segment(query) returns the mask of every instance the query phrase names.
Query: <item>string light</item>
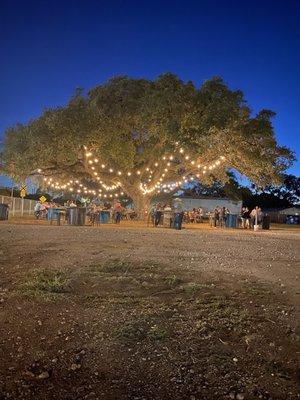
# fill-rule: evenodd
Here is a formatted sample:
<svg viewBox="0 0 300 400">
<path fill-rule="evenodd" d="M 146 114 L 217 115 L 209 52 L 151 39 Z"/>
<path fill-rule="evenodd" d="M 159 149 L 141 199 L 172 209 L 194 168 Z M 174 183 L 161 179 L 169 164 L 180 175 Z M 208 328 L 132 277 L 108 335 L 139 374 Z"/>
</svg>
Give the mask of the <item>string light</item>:
<svg viewBox="0 0 300 400">
<path fill-rule="evenodd" d="M 169 189 L 180 187 L 182 185 L 182 181 L 178 181 L 174 183 L 163 183 L 163 178 L 166 178 L 166 173 L 168 172 L 168 168 L 164 168 L 164 173 L 158 178 L 158 182 L 152 185 L 152 187 L 148 187 L 146 183 L 141 183 L 140 188 L 144 195 L 152 192 L 158 189 L 159 191 L 162 186 Z M 96 180 L 103 186 L 105 190 L 110 191 L 115 190 L 118 186 L 122 186 L 120 182 L 116 185 L 109 186 L 104 184 L 97 175 L 99 173 L 95 171 L 95 167 L 91 164 L 100 162 L 98 158 L 94 158 L 94 160 L 88 160 L 88 164 L 90 165 Z M 213 164 L 200 166 L 202 165 L 197 163 L 197 169 L 202 169 L 203 176 L 205 174 L 207 169 L 212 170 L 221 164 L 221 160 L 225 160 L 225 156 L 221 155 Z M 47 182 L 47 177 L 43 180 L 53 187 L 60 189 L 61 188 L 65 188 L 73 184 L 72 180 L 65 184 L 59 186 L 58 182 L 52 185 L 52 177 Z M 148 166 L 145 170 L 149 173 L 147 180 L 149 184 L 152 180 L 152 175 L 154 172 Z M 184 183 L 195 180 L 192 176 L 188 178 L 184 176 L 183 179 Z M 174 155 L 167 156 L 163 156 L 162 159 L 165 160 L 174 160 Z M 86 157 L 88 158 L 93 155 L 91 151 L 86 151 Z M 182 148 L 180 148 L 178 153 L 182 154 L 186 151 Z M 126 176 L 131 176 L 133 172 L 130 171 L 126 172 Z M 187 155 L 183 158 L 186 160 L 189 160 L 191 156 Z M 195 165 L 196 161 L 191 159 L 190 164 Z M 140 176 L 143 173 L 139 170 L 135 173 Z M 112 173 L 115 171 L 111 168 L 107 168 L 109 172 Z M 106 168 L 106 164 L 101 164 L 101 168 L 104 169 Z M 159 163 L 155 161 L 154 166 L 158 168 Z M 165 165 L 169 167 L 172 164 L 168 161 Z M 122 171 L 118 171 L 117 173 L 120 177 L 122 175 Z M 201 175 L 197 174 L 195 175 L 198 179 Z M 75 183 L 77 184 L 80 182 L 76 179 Z M 180 158 L 178 161 L 179 165 L 181 163 Z M 94 193 L 94 191 L 89 191 L 89 193 Z M 69 187 L 70 191 L 74 189 Z M 85 150 L 88 149 L 84 145 Z M 39 168 L 38 172 L 42 172 Z M 82 187 L 82 183 L 78 186 Z M 178 145 L 178 142 L 175 143 Z M 83 189 L 86 191 L 86 188 Z"/>
</svg>

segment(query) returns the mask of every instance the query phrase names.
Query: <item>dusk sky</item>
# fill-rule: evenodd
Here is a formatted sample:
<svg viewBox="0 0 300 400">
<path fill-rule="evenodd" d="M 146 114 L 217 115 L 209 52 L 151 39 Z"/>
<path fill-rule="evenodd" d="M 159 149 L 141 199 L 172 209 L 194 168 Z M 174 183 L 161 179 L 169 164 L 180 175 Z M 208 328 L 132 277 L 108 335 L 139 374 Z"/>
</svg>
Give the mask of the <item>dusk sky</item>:
<svg viewBox="0 0 300 400">
<path fill-rule="evenodd" d="M 159 74 L 169 71 L 175 73 L 183 80 L 191 80 L 198 86 L 205 80 L 219 74 L 232 89 L 241 89 L 254 113 L 263 107 L 277 112 L 274 122 L 275 131 L 279 144 L 291 147 L 300 159 L 300 133 L 299 122 L 300 100 L 300 0 L 275 1 L 200 1 L 183 0 L 139 1 L 128 0 L 94 1 L 12 1 L 1 2 L 0 123 L 0 140 L 2 140 L 5 128 L 19 122 L 25 123 L 39 115 L 45 107 L 55 107 L 66 103 L 76 87 L 88 88 L 102 83 L 112 76 L 123 75 L 153 79 Z M 289 172 L 300 176 L 300 165 L 297 161 Z"/>
</svg>

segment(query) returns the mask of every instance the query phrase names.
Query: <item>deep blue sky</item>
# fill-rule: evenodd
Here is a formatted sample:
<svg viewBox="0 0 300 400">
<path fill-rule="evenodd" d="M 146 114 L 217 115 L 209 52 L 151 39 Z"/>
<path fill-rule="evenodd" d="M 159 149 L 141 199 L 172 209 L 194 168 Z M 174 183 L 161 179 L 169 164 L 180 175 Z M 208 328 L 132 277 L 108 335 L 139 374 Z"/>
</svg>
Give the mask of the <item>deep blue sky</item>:
<svg viewBox="0 0 300 400">
<path fill-rule="evenodd" d="M 109 0 L 105 1 L 43 0 L 29 1 L 0 0 L 1 9 L 0 32 L 1 41 L 0 84 L 0 141 L 3 136 L 5 128 L 18 122 L 26 122 L 40 113 L 45 108 L 64 104 L 77 87 L 89 88 L 102 82 L 115 75 L 124 74 L 134 77 L 153 78 L 166 71 L 176 73 L 182 80 L 193 80 L 196 85 L 213 76 L 219 75 L 233 88 L 243 90 L 250 106 L 254 112 L 262 108 L 269 108 L 277 113 L 274 126 L 279 143 L 290 146 L 300 159 L 300 130 L 299 126 L 300 96 L 300 0 L 221 1 L 163 0 L 159 1 Z M 300 166 L 297 162 L 290 172 L 300 176 Z"/>
</svg>

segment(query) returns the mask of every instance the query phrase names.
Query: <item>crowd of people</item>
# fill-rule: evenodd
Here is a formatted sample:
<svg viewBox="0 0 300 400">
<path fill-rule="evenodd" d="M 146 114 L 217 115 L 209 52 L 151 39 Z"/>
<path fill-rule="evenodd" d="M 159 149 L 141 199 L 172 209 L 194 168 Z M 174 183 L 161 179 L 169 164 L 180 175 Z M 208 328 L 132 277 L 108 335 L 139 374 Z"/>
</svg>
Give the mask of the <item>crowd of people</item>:
<svg viewBox="0 0 300 400">
<path fill-rule="evenodd" d="M 227 219 L 230 214 L 230 210 L 226 207 L 217 206 L 212 211 L 205 213 L 201 207 L 193 209 L 189 211 L 184 211 L 181 200 L 177 198 L 172 205 L 157 203 L 151 206 L 148 216 L 148 223 L 151 220 L 153 226 L 173 226 L 176 217 L 177 225 L 181 227 L 182 223 L 191 224 L 201 223 L 208 218 L 210 226 L 215 228 L 219 227 L 222 228 L 226 226 Z M 88 216 L 90 224 L 101 223 L 110 221 L 119 224 L 124 219 L 131 220 L 136 219 L 137 215 L 133 209 L 126 209 L 117 199 L 113 204 L 109 203 L 103 203 L 94 199 L 86 208 L 86 215 Z M 45 218 L 52 219 L 55 211 L 51 209 L 62 210 L 67 221 L 70 214 L 70 210 L 78 206 L 74 200 L 69 200 L 62 206 L 53 201 L 45 202 L 37 201 L 34 210 L 34 214 L 37 219 Z M 237 224 L 235 225 L 245 229 L 254 229 L 262 223 L 263 213 L 260 207 L 257 206 L 251 210 L 247 207 L 242 207 L 240 214 L 236 218 Z M 102 216 L 106 214 L 106 219 Z"/>
<path fill-rule="evenodd" d="M 108 203 L 101 204 L 96 202 L 91 202 L 87 209 L 87 214 L 89 218 L 89 222 L 93 225 L 98 222 L 100 222 L 100 218 L 101 212 L 106 212 L 108 219 L 116 223 L 116 224 L 120 224 L 122 219 L 133 219 L 134 217 L 133 212 L 127 211 L 118 200 L 112 204 Z"/>
<path fill-rule="evenodd" d="M 242 207 L 241 214 L 241 227 L 245 229 L 253 229 L 255 225 L 260 225 L 262 221 L 263 213 L 260 207 L 257 206 L 250 211 L 248 207 Z"/>
<path fill-rule="evenodd" d="M 210 225 L 212 227 L 221 227 L 221 228 L 225 227 L 226 222 L 227 218 L 230 213 L 230 210 L 226 207 L 225 206 L 221 207 L 217 206 L 214 210 L 208 213 Z"/>
<path fill-rule="evenodd" d="M 167 204 L 162 205 L 161 203 L 157 203 L 152 205 L 148 216 L 148 224 L 151 220 L 153 226 L 155 227 L 159 226 L 172 227 L 176 229 L 181 229 L 184 216 L 184 213 L 181 200 L 176 198 L 173 205 Z"/>
</svg>

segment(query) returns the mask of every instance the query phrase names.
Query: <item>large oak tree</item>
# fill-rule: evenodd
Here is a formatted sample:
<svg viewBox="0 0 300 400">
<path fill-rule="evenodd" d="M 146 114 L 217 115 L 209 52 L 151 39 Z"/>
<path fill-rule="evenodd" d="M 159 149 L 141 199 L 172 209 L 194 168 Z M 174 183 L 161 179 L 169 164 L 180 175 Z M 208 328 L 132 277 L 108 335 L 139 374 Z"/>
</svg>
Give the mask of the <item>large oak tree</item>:
<svg viewBox="0 0 300 400">
<path fill-rule="evenodd" d="M 73 191 L 92 188 L 102 194 L 122 190 L 131 197 L 139 210 L 146 208 L 153 194 L 160 190 L 171 191 L 176 190 L 188 179 L 198 179 L 205 184 L 216 180 L 224 182 L 228 179 L 227 170 L 232 169 L 246 176 L 255 184 L 261 187 L 279 182 L 282 174 L 291 164 L 294 158 L 290 150 L 277 144 L 271 122 L 274 112 L 263 110 L 253 117 L 242 92 L 230 90 L 220 78 L 209 79 L 198 89 L 190 82 L 185 83 L 172 74 L 166 73 L 153 81 L 142 79 L 131 79 L 127 77 L 115 77 L 104 84 L 91 89 L 85 96 L 79 89 L 65 107 L 45 110 L 41 116 L 24 125 L 17 125 L 7 130 L 3 154 L 2 170 L 19 182 L 30 176 L 37 179 L 41 176 L 50 184 L 70 190 L 73 185 Z"/>
</svg>

